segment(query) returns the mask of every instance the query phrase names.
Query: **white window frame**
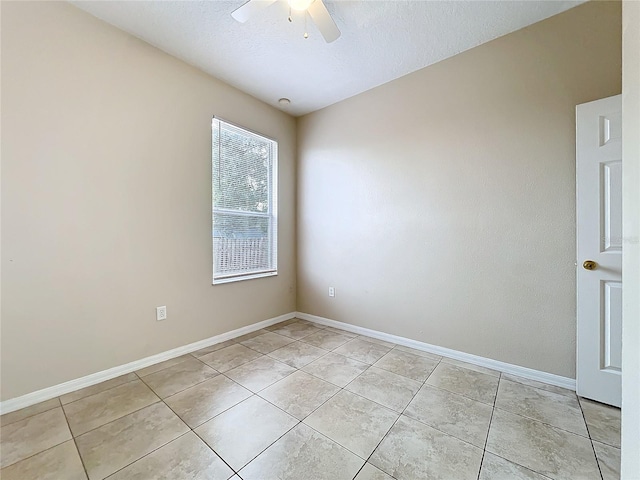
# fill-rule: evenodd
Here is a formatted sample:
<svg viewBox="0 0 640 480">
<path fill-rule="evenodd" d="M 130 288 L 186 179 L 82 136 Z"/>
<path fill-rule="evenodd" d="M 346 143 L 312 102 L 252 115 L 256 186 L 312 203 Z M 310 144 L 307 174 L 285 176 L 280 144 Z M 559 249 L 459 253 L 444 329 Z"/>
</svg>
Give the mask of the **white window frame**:
<svg viewBox="0 0 640 480">
<path fill-rule="evenodd" d="M 212 120 L 212 129 L 211 133 L 212 143 L 212 155 L 211 159 L 212 175 L 211 180 L 212 192 L 211 198 L 212 206 L 212 250 L 213 256 L 212 273 L 212 284 L 215 285 L 260 278 L 277 276 L 278 272 L 277 264 L 278 236 L 278 160 L 278 142 L 274 139 L 233 123 L 214 116 Z M 214 166 L 214 147 L 216 149 L 214 129 L 219 128 L 219 124 L 225 124 L 246 134 L 257 138 L 262 141 L 269 141 L 271 149 L 271 174 L 269 180 L 269 198 L 268 203 L 269 213 L 239 211 L 230 209 L 216 208 L 213 203 L 213 194 L 214 184 L 213 180 Z M 216 275 L 215 228 L 215 213 L 222 213 L 230 215 L 270 218 L 269 225 L 269 254 L 271 258 L 271 268 L 267 270 L 249 272 L 240 274 Z"/>
</svg>

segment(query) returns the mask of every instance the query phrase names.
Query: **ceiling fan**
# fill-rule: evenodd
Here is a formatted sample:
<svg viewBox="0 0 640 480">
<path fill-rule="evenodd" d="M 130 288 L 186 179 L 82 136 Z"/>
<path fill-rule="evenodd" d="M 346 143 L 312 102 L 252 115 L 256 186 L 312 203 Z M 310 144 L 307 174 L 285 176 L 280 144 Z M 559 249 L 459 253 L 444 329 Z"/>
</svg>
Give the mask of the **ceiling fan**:
<svg viewBox="0 0 640 480">
<path fill-rule="evenodd" d="M 327 43 L 335 41 L 341 34 L 336 24 L 331 16 L 322 0 L 287 0 L 291 9 L 308 13 Z M 276 2 L 278 0 L 250 0 L 241 6 L 232 13 L 232 17 L 239 22 L 243 23 L 262 10 Z"/>
</svg>

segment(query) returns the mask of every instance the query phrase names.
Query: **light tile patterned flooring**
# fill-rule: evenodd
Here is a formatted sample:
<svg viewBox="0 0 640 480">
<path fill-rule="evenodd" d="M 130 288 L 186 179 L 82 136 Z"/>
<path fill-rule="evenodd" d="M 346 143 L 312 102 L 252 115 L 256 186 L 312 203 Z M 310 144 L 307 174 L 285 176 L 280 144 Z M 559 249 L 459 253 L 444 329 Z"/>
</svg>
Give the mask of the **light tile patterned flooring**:
<svg viewBox="0 0 640 480">
<path fill-rule="evenodd" d="M 576 397 L 573 392 L 404 347 L 304 321 L 291 320 L 31 407 L 1 416 L 0 475 L 3 480 L 52 479 L 145 479 L 344 480 L 427 479 L 458 480 L 542 479 L 611 480 L 619 478 L 620 444 L 620 410 Z"/>
</svg>

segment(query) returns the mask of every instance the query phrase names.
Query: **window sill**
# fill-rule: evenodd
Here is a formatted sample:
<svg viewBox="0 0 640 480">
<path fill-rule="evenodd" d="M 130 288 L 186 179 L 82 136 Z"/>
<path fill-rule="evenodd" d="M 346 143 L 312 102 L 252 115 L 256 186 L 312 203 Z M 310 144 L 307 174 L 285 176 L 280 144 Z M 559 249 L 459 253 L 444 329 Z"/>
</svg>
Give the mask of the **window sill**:
<svg viewBox="0 0 640 480">
<path fill-rule="evenodd" d="M 260 278 L 277 276 L 277 271 L 272 271 L 268 272 L 264 272 L 246 275 L 237 276 L 215 279 L 214 277 L 212 285 L 215 285 L 236 282 L 240 281 L 256 279 Z"/>
</svg>

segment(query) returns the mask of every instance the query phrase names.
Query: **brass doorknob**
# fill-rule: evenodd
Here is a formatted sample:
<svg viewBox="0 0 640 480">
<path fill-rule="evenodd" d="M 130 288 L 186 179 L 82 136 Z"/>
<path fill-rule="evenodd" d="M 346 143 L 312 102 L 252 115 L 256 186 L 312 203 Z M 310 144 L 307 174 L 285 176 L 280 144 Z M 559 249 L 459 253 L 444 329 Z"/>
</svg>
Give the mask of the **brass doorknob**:
<svg viewBox="0 0 640 480">
<path fill-rule="evenodd" d="M 590 260 L 586 260 L 583 264 L 583 268 L 587 270 L 595 270 L 597 267 L 597 263 L 594 261 Z"/>
</svg>

